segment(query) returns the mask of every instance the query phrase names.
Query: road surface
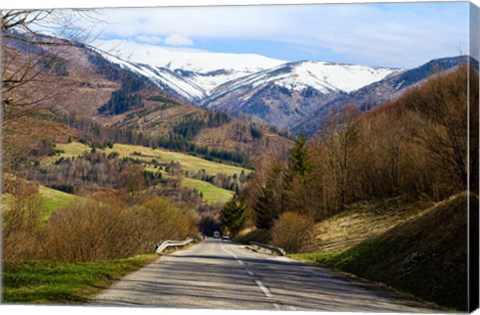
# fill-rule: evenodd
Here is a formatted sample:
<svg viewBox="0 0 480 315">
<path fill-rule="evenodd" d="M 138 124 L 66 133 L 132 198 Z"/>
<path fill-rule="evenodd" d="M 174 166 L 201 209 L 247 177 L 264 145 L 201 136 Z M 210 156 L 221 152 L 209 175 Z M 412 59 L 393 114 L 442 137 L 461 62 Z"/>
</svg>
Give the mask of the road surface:
<svg viewBox="0 0 480 315">
<path fill-rule="evenodd" d="M 390 312 L 435 312 L 429 306 L 371 284 L 321 268 L 303 264 L 285 257 L 276 257 L 251 251 L 240 245 L 216 239 L 208 239 L 185 250 L 177 251 L 169 255 L 165 255 L 153 263 L 127 276 L 97 296 L 94 305 L 125 306 L 152 306 L 166 308 L 226 309 L 261 310 L 292 310 Z"/>
</svg>

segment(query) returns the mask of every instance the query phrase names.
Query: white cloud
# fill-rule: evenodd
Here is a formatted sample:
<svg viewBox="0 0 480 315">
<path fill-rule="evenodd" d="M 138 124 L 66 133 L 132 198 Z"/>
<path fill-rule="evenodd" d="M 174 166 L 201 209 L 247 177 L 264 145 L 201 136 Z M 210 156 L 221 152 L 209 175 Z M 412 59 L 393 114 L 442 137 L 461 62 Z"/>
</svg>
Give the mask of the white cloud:
<svg viewBox="0 0 480 315">
<path fill-rule="evenodd" d="M 434 58 L 458 54 L 458 47 L 466 47 L 468 42 L 468 3 L 405 3 L 375 4 L 341 4 L 269 6 L 203 7 L 186 7 L 123 9 L 106 9 L 108 24 L 105 33 L 105 38 L 131 38 L 139 35 L 165 38 L 164 44 L 175 46 L 192 46 L 196 43 L 208 41 L 217 41 L 217 51 L 221 41 L 237 41 L 235 40 L 274 42 L 290 45 L 298 51 L 326 51 L 349 62 L 373 65 L 415 66 Z"/>
<path fill-rule="evenodd" d="M 194 42 L 189 38 L 185 36 L 176 34 L 174 34 L 165 38 L 164 41 L 165 44 L 171 46 L 193 46 Z"/>
<path fill-rule="evenodd" d="M 151 44 L 157 44 L 163 42 L 163 40 L 161 37 L 152 35 L 139 35 L 135 37 L 135 40 L 139 42 Z"/>
</svg>

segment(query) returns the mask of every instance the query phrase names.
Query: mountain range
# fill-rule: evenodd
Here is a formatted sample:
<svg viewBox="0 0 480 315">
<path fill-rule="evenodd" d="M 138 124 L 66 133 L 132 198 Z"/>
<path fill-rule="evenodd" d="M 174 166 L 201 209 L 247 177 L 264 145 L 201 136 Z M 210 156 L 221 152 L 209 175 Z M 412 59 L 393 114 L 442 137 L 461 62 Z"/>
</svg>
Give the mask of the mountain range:
<svg viewBox="0 0 480 315">
<path fill-rule="evenodd" d="M 288 130 L 297 123 L 308 117 L 324 104 L 373 83 L 403 71 L 402 69 L 313 61 L 288 62 L 253 54 L 238 54 L 216 53 L 192 50 L 180 51 L 157 47 L 149 47 L 147 51 L 129 43 L 126 50 L 117 51 L 116 55 L 96 49 L 105 59 L 150 80 L 171 96 L 200 107 L 220 111 L 226 111 L 238 118 L 244 117 Z"/>
<path fill-rule="evenodd" d="M 390 68 L 318 61 L 306 61 L 289 62 L 254 54 L 212 53 L 204 51 L 171 49 L 153 46 L 143 50 L 135 45 L 126 49 L 105 51 L 93 46 L 74 42 L 61 64 L 61 73 L 65 73 L 75 86 L 62 103 L 62 109 L 86 117 L 107 127 L 125 128 L 168 141 L 184 149 L 192 144 L 214 150 L 252 154 L 261 148 L 276 152 L 284 151 L 291 144 L 290 140 L 282 138 L 290 133 L 313 135 L 322 127 L 328 115 L 351 103 L 364 111 L 398 97 L 405 89 L 419 84 L 435 73 L 453 68 L 469 59 L 465 56 L 437 59 L 413 69 Z M 21 49 L 29 50 L 18 43 L 9 43 Z M 59 102 L 44 105 L 56 107 Z M 216 111 L 227 115 L 213 115 Z M 48 53 L 38 49 L 39 54 Z"/>
<path fill-rule="evenodd" d="M 217 53 L 193 50 L 179 50 L 150 46 L 147 50 L 136 47 L 134 43 L 128 43 L 125 51 L 119 50 L 114 54 L 96 50 L 106 59 L 150 80 L 171 96 L 202 108 L 232 113 L 236 117 L 260 122 L 292 131 L 297 134 L 303 132 L 311 136 L 320 128 L 325 118 L 330 113 L 347 104 L 354 104 L 364 111 L 389 100 L 396 99 L 406 88 L 419 84 L 438 71 L 448 70 L 467 60 L 465 56 L 438 59 L 432 60 L 416 68 L 410 69 L 379 67 L 318 61 L 306 61 L 289 62 L 254 54 L 239 54 Z"/>
</svg>

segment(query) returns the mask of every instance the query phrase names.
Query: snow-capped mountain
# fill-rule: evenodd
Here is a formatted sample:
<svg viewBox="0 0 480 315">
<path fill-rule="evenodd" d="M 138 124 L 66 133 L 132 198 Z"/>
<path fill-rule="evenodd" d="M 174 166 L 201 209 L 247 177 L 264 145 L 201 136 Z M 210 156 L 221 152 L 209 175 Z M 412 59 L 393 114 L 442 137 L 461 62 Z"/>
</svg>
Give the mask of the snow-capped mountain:
<svg viewBox="0 0 480 315">
<path fill-rule="evenodd" d="M 333 63 L 314 61 L 301 61 L 299 62 L 287 63 L 274 68 L 262 71 L 241 79 L 234 82 L 233 86 L 250 85 L 253 87 L 259 86 L 268 82 L 272 82 L 276 85 L 292 90 L 303 90 L 309 88 L 313 88 L 325 94 L 334 91 L 350 92 L 358 89 L 373 82 L 379 81 L 396 70 L 388 68 L 374 68 L 365 66 Z"/>
<path fill-rule="evenodd" d="M 352 92 L 402 70 L 399 69 L 384 68 L 314 61 L 287 62 L 254 54 L 242 54 L 218 53 L 188 49 L 176 49 L 147 45 L 142 45 L 131 42 L 109 41 L 102 48 L 109 48 L 109 53 L 96 49 L 106 59 L 149 79 L 171 95 L 199 106 L 217 110 L 226 110 L 237 116 L 244 114 L 254 116 L 269 124 L 286 127 L 308 115 L 326 103 L 344 94 Z"/>
<path fill-rule="evenodd" d="M 199 50 L 171 48 L 140 44 L 128 41 L 111 40 L 101 43 L 99 51 L 109 60 L 124 66 L 130 65 L 138 69 L 149 72 L 150 78 L 168 86 L 179 95 L 191 102 L 196 103 L 201 99 L 211 95 L 212 90 L 221 85 L 232 80 L 283 64 L 285 61 L 266 57 L 256 54 L 236 54 L 211 52 Z"/>
<path fill-rule="evenodd" d="M 214 110 L 225 110 L 235 113 L 241 112 L 246 114 L 255 116 L 267 123 L 287 127 L 304 117 L 324 104 L 342 95 L 356 90 L 364 86 L 383 79 L 388 76 L 399 71 L 398 69 L 384 68 L 377 68 L 364 66 L 313 61 L 302 61 L 298 62 L 288 63 L 228 82 L 215 89 L 211 95 L 202 101 L 202 105 Z"/>
<path fill-rule="evenodd" d="M 433 75 L 441 71 L 448 71 L 457 67 L 463 63 L 468 63 L 478 70 L 478 63 L 475 59 L 464 56 L 457 56 L 432 60 L 418 67 L 392 74 L 381 80 L 366 86 L 347 94 L 342 95 L 316 109 L 304 118 L 290 125 L 290 129 L 295 133 L 304 133 L 308 135 L 312 135 L 325 124 L 325 119 L 329 113 L 340 109 L 347 104 L 353 104 L 358 107 L 361 111 L 367 111 L 374 107 L 395 99 L 402 95 L 409 87 L 420 85 Z"/>
</svg>

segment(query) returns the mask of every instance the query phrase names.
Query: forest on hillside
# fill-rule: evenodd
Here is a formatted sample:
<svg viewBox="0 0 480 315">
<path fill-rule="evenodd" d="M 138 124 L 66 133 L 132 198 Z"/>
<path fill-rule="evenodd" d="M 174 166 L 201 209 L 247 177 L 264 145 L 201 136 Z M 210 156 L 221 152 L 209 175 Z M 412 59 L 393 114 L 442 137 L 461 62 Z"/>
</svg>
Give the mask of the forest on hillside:
<svg viewBox="0 0 480 315">
<path fill-rule="evenodd" d="M 266 156 L 257 163 L 254 177 L 247 185 L 237 199 L 238 209 L 243 204 L 247 205 L 254 225 L 259 229 L 269 230 L 272 243 L 293 252 L 313 250 L 312 246 L 306 246 L 307 240 L 313 245 L 315 236 L 312 229 L 315 223 L 329 218 L 346 210 L 346 206 L 354 202 L 380 200 L 388 198 L 399 198 L 403 204 L 423 200 L 438 202 L 463 191 L 478 192 L 478 89 L 472 88 L 478 85 L 478 71 L 466 63 L 454 70 L 438 73 L 421 85 L 410 89 L 397 99 L 367 112 L 360 112 L 355 104 L 351 104 L 329 117 L 328 124 L 310 140 L 300 134 L 288 158 Z"/>
</svg>

